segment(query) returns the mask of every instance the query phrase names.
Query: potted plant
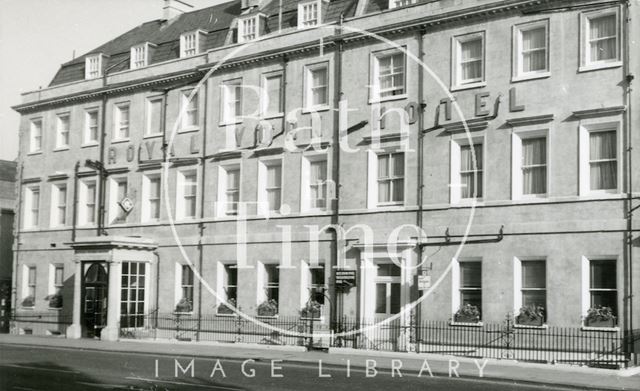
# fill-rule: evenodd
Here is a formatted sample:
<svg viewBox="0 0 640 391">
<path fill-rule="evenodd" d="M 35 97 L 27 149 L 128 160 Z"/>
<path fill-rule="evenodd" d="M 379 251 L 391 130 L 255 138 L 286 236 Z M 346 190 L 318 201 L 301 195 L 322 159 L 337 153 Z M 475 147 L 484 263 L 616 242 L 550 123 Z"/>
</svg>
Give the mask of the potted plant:
<svg viewBox="0 0 640 391">
<path fill-rule="evenodd" d="M 304 318 L 320 318 L 321 314 L 322 304 L 314 300 L 307 302 L 307 303 L 305 307 L 301 309 L 301 317 Z"/>
<path fill-rule="evenodd" d="M 535 326 L 542 326 L 544 322 L 544 307 L 534 304 L 530 304 L 520 308 L 520 312 L 516 318 L 516 323 L 520 325 Z"/>
<path fill-rule="evenodd" d="M 175 312 L 180 313 L 185 313 L 192 312 L 193 308 L 191 301 L 187 300 L 186 298 L 182 298 L 177 304 L 175 310 Z"/>
<path fill-rule="evenodd" d="M 480 312 L 476 306 L 467 303 L 458 310 L 454 315 L 454 321 L 461 323 L 480 323 Z"/>
<path fill-rule="evenodd" d="M 57 308 L 62 308 L 63 304 L 63 299 L 61 294 L 57 293 L 56 293 L 46 297 L 46 300 L 50 301 L 49 302 L 49 308 L 54 308 L 59 309 Z"/>
<path fill-rule="evenodd" d="M 28 296 L 23 299 L 22 304 L 21 302 L 22 307 L 34 307 L 35 303 L 35 298 L 32 296 Z"/>
<path fill-rule="evenodd" d="M 220 314 L 233 314 L 235 313 L 233 309 L 230 307 L 237 307 L 237 302 L 235 298 L 232 298 L 227 300 L 228 305 L 224 303 L 222 303 L 218 306 L 217 313 Z"/>
<path fill-rule="evenodd" d="M 260 316 L 273 316 L 277 315 L 278 311 L 278 303 L 276 300 L 272 299 L 267 299 L 269 300 L 266 300 L 257 307 L 257 315 Z"/>
<path fill-rule="evenodd" d="M 589 309 L 586 317 L 585 322 L 586 326 L 591 327 L 615 327 L 615 317 L 611 308 L 598 305 Z"/>
</svg>

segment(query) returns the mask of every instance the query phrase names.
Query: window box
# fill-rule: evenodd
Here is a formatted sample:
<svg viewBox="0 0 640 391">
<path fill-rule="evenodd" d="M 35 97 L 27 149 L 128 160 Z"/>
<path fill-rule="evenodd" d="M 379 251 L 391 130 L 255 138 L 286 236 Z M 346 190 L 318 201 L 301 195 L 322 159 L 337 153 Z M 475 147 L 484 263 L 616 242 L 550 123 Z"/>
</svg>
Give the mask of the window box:
<svg viewBox="0 0 640 391">
<path fill-rule="evenodd" d="M 315 300 L 308 303 L 305 307 L 301 309 L 300 314 L 302 318 L 311 319 L 320 319 L 322 315 L 322 305 Z"/>
<path fill-rule="evenodd" d="M 34 296 L 28 296 L 24 298 L 21 304 L 22 307 L 34 307 L 35 305 L 35 300 Z"/>
<path fill-rule="evenodd" d="M 236 307 L 237 307 L 237 304 L 236 299 L 228 299 L 229 307 L 227 304 L 223 303 L 220 304 L 217 309 L 217 314 L 222 315 L 233 315 L 236 313 L 235 312 L 230 306 Z"/>
<path fill-rule="evenodd" d="M 278 303 L 275 299 L 270 299 L 260 304 L 257 308 L 257 314 L 258 316 L 267 317 L 273 317 L 277 315 L 278 313 Z"/>
<path fill-rule="evenodd" d="M 518 316 L 516 316 L 516 324 L 526 326 L 543 326 L 545 318 L 544 315 L 544 308 L 541 306 L 531 305 L 527 305 L 529 306 L 522 307 Z"/>
<path fill-rule="evenodd" d="M 585 321 L 585 326 L 588 327 L 610 328 L 612 328 L 616 327 L 616 322 L 615 318 L 610 319 L 606 320 L 594 320 L 596 319 L 591 320 L 587 318 Z"/>
<path fill-rule="evenodd" d="M 57 309 L 62 308 L 63 304 L 63 299 L 61 295 L 59 294 L 54 294 L 46 297 L 45 299 L 49 301 L 49 308 L 52 308 Z"/>
<path fill-rule="evenodd" d="M 175 311 L 177 313 L 189 313 L 193 311 L 193 307 L 192 303 L 188 300 L 184 298 L 180 300 L 176 306 Z"/>
<path fill-rule="evenodd" d="M 466 304 L 458 310 L 454 315 L 454 323 L 480 323 L 480 312 L 476 306 L 470 304 Z"/>
<path fill-rule="evenodd" d="M 616 326 L 616 317 L 614 316 L 612 308 L 598 305 L 589 309 L 587 315 L 585 319 L 585 327 L 599 327 L 612 328 Z"/>
</svg>

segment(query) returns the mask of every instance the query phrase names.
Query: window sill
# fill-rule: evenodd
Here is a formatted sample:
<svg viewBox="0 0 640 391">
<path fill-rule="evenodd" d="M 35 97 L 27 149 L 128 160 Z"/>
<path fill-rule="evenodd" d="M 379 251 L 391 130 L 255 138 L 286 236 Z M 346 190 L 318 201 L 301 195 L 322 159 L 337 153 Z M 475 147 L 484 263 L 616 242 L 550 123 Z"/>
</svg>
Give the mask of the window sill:
<svg viewBox="0 0 640 391">
<path fill-rule="evenodd" d="M 526 74 L 519 75 L 512 77 L 511 82 L 517 82 L 533 80 L 540 79 L 548 78 L 552 75 L 549 71 L 546 71 L 542 72 Z"/>
<path fill-rule="evenodd" d="M 323 316 L 319 317 L 300 317 L 300 320 L 307 321 L 312 321 L 316 322 L 321 323 L 325 321 L 325 317 Z"/>
<path fill-rule="evenodd" d="M 58 308 L 48 307 L 48 310 L 51 311 L 59 312 L 62 311 L 63 308 L 62 307 Z"/>
<path fill-rule="evenodd" d="M 186 315 L 193 316 L 194 312 L 193 311 L 187 312 L 180 312 L 174 311 L 173 314 L 176 315 Z"/>
<path fill-rule="evenodd" d="M 232 121 L 223 121 L 219 122 L 219 126 L 222 127 L 235 125 L 239 125 L 243 123 L 243 121 L 241 120 L 236 120 Z"/>
<path fill-rule="evenodd" d="M 215 316 L 217 317 L 232 318 L 236 318 L 239 316 L 235 313 L 230 313 L 232 314 L 224 313 L 217 313 L 216 311 Z"/>
<path fill-rule="evenodd" d="M 69 146 L 61 146 L 63 147 L 58 147 L 53 150 L 53 152 L 54 152 L 68 151 L 70 149 Z"/>
<path fill-rule="evenodd" d="M 129 138 L 125 138 L 123 139 L 113 139 L 111 140 L 111 144 L 116 144 L 121 143 L 130 142 L 130 140 Z"/>
<path fill-rule="evenodd" d="M 478 88 L 486 87 L 487 84 L 485 80 L 480 82 L 475 82 L 466 84 L 458 85 L 451 86 L 450 90 L 453 92 L 455 91 L 459 91 Z"/>
<path fill-rule="evenodd" d="M 404 203 L 403 202 L 399 202 L 395 203 L 377 203 L 374 209 L 389 209 L 391 208 L 395 209 L 404 207 Z"/>
<path fill-rule="evenodd" d="M 320 106 L 315 106 L 307 107 L 303 108 L 302 112 L 303 114 L 307 114 L 327 111 L 331 109 L 330 108 L 328 105 L 318 105 Z"/>
<path fill-rule="evenodd" d="M 583 65 L 578 68 L 578 72 L 586 72 L 599 70 L 606 69 L 621 67 L 623 65 L 622 61 L 613 61 L 611 62 L 607 62 L 584 65 Z"/>
<path fill-rule="evenodd" d="M 595 191 L 591 191 L 585 194 L 581 194 L 579 198 L 586 199 L 606 199 L 610 198 L 612 199 L 617 198 L 624 197 L 624 195 L 620 193 L 617 189 L 613 190 L 607 190 Z"/>
<path fill-rule="evenodd" d="M 262 116 L 262 120 L 267 120 L 271 119 L 282 118 L 284 115 L 284 113 L 274 113 L 266 114 L 268 113 L 263 113 Z"/>
<path fill-rule="evenodd" d="M 466 207 L 473 206 L 479 206 L 484 205 L 484 199 L 482 198 L 466 198 L 464 199 L 459 199 L 456 201 L 451 202 L 451 206 L 455 207 L 458 206 Z"/>
<path fill-rule="evenodd" d="M 161 137 L 164 135 L 161 133 L 155 133 L 157 134 L 151 134 L 145 135 L 144 134 L 143 139 L 148 139 Z"/>
<path fill-rule="evenodd" d="M 89 142 L 91 143 L 86 143 L 81 145 L 81 149 L 82 148 L 96 147 L 100 145 L 99 144 L 98 142 Z"/>
<path fill-rule="evenodd" d="M 450 327 L 451 326 L 460 327 L 483 327 L 483 322 L 472 323 L 464 322 L 456 322 L 453 321 L 449 322 Z"/>
<path fill-rule="evenodd" d="M 526 325 L 514 324 L 513 327 L 517 329 L 536 329 L 543 330 L 548 329 L 548 325 L 546 324 L 540 325 L 542 326 Z"/>
<path fill-rule="evenodd" d="M 584 331 L 596 331 L 609 332 L 611 333 L 620 331 L 620 328 L 618 326 L 614 327 L 595 327 L 585 326 L 581 326 L 581 330 Z"/>
<path fill-rule="evenodd" d="M 178 129 L 177 132 L 179 134 L 188 133 L 197 132 L 200 130 L 199 126 L 189 126 L 191 127 L 186 127 Z"/>
<path fill-rule="evenodd" d="M 33 311 L 35 308 L 35 306 L 25 307 L 27 306 L 21 306 L 20 308 L 23 310 Z"/>
<path fill-rule="evenodd" d="M 403 100 L 408 99 L 408 94 L 404 93 L 406 94 L 387 96 L 388 97 L 379 98 L 369 99 L 368 103 L 371 104 L 376 104 L 391 101 Z"/>
<path fill-rule="evenodd" d="M 39 151 L 33 151 L 28 153 L 27 155 L 30 156 L 36 155 L 40 155 L 44 152 L 41 150 L 37 150 Z"/>
<path fill-rule="evenodd" d="M 272 316 L 266 315 L 256 315 L 256 318 L 261 319 L 278 319 L 279 315 L 280 314 L 275 314 L 277 315 L 270 315 Z"/>
<path fill-rule="evenodd" d="M 542 201 L 548 199 L 548 194 L 544 193 L 546 194 L 534 194 L 520 195 L 511 199 L 514 201 L 534 201 L 538 200 Z"/>
</svg>

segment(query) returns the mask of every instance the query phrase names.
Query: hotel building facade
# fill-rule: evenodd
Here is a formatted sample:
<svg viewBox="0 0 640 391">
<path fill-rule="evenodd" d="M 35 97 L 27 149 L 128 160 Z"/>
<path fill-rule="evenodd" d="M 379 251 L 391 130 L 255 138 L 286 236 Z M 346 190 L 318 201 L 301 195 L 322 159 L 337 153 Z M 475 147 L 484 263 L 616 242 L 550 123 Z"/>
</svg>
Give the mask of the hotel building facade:
<svg viewBox="0 0 640 391">
<path fill-rule="evenodd" d="M 123 330 L 144 327 L 145 315 L 156 312 L 227 316 L 231 303 L 250 316 L 299 316 L 317 302 L 325 327 L 344 317 L 378 321 L 400 313 L 399 325 L 409 325 L 414 318 L 452 321 L 451 325 L 519 319 L 524 307 L 540 318 L 537 327 L 564 326 L 589 330 L 588 313 L 606 306 L 616 318 L 605 328 L 630 332 L 639 326 L 640 261 L 637 216 L 640 152 L 637 113 L 640 100 L 632 88 L 639 67 L 640 5 L 637 1 L 506 0 L 502 1 L 289 0 L 237 1 L 183 13 L 184 2 L 164 1 L 165 18 L 143 24 L 61 67 L 48 87 L 26 94 L 15 110 L 21 113 L 19 229 L 15 246 L 14 309 L 17 314 L 54 312 L 71 320 L 66 336 L 116 340 Z M 30 332 L 29 321 L 16 321 L 13 332 Z"/>
</svg>

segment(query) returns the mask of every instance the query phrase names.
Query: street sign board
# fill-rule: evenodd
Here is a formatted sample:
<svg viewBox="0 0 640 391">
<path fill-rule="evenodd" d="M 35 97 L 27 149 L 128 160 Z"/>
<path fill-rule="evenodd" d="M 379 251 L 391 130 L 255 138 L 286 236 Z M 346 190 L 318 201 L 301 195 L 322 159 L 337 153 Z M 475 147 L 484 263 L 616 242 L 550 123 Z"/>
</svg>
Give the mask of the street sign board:
<svg viewBox="0 0 640 391">
<path fill-rule="evenodd" d="M 418 290 L 428 290 L 431 286 L 431 276 L 424 274 L 418 276 Z"/>
<path fill-rule="evenodd" d="M 356 271 L 349 269 L 336 269 L 336 285 L 345 286 L 356 286 Z"/>
</svg>

